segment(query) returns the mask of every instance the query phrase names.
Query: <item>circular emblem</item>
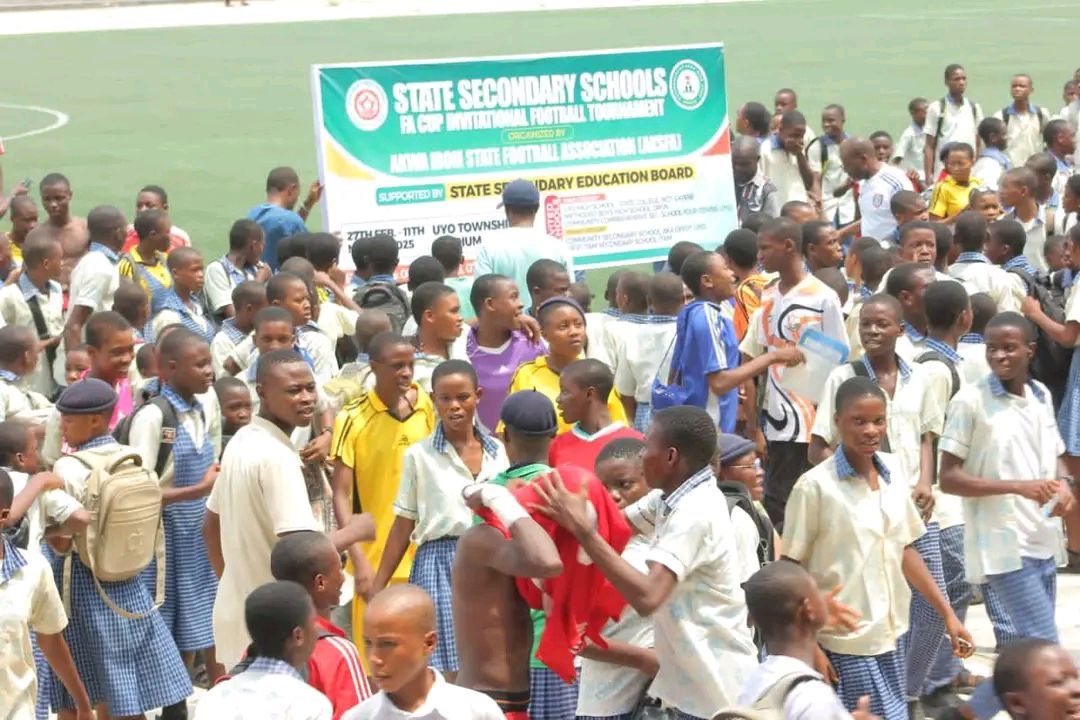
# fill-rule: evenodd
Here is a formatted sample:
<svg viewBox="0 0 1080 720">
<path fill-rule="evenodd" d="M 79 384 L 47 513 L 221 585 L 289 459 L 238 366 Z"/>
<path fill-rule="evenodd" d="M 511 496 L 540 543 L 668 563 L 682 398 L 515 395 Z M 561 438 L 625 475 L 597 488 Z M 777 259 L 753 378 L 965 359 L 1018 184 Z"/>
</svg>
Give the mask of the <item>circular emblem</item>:
<svg viewBox="0 0 1080 720">
<path fill-rule="evenodd" d="M 389 109 L 388 97 L 379 83 L 367 78 L 355 81 L 350 87 L 346 96 L 346 111 L 351 121 L 358 129 L 366 131 L 373 131 L 381 127 L 387 118 Z"/>
<path fill-rule="evenodd" d="M 687 110 L 694 110 L 702 105 L 708 93 L 708 80 L 702 66 L 693 60 L 683 60 L 675 64 L 670 74 L 670 93 L 673 100 L 680 108 Z"/>
<path fill-rule="evenodd" d="M 876 193 L 872 200 L 873 206 L 876 208 L 881 208 L 884 203 L 884 195 L 881 193 Z"/>
</svg>

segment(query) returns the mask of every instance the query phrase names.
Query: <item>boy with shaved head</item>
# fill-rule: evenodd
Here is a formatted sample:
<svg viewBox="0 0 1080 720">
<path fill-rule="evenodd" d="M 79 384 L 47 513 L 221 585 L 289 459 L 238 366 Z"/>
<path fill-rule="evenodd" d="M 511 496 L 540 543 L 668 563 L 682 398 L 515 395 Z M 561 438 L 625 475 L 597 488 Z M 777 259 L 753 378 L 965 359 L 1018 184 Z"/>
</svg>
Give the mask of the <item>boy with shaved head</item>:
<svg viewBox="0 0 1080 720">
<path fill-rule="evenodd" d="M 897 222 L 891 211 L 891 201 L 896 192 L 914 190 L 911 182 L 900 168 L 878 160 L 873 145 L 869 140 L 860 137 L 844 140 L 840 146 L 840 158 L 844 169 L 853 180 L 861 184 L 858 203 L 861 217 L 860 231 L 863 236 L 873 237 L 884 243 L 891 238 L 897 227 Z"/>
<path fill-rule="evenodd" d="M 372 599 L 365 614 L 365 643 L 369 662 L 374 676 L 380 687 L 379 693 L 344 715 L 344 720 L 387 720 L 404 717 L 467 717 L 473 720 L 501 720 L 505 717 L 495 701 L 483 693 L 447 683 L 438 671 L 428 666 L 428 661 L 439 639 L 435 629 L 435 609 L 431 598 L 421 589 L 411 584 L 387 587 Z"/>
</svg>

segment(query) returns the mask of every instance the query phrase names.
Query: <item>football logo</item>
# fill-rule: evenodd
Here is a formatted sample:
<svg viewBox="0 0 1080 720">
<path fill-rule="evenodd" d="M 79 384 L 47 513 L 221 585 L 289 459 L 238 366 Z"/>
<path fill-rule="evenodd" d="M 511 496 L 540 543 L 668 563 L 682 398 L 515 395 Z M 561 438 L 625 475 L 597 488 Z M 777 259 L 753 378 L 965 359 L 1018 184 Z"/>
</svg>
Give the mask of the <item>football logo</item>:
<svg viewBox="0 0 1080 720">
<path fill-rule="evenodd" d="M 368 78 L 364 78 L 353 83 L 350 87 L 346 96 L 346 111 L 353 124 L 359 129 L 365 131 L 374 131 L 381 127 L 387 118 L 389 109 L 388 97 L 380 84 Z"/>
</svg>

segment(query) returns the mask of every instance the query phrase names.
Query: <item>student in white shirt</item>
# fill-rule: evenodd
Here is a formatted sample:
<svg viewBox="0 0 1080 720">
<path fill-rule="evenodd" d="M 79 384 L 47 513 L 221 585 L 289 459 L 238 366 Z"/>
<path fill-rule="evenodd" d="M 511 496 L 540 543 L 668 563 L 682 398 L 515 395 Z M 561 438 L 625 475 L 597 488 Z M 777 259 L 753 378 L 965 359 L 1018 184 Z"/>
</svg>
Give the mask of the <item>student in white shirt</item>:
<svg viewBox="0 0 1080 720">
<path fill-rule="evenodd" d="M 790 110 L 783 113 L 778 130 L 764 141 L 760 158 L 760 166 L 763 173 L 776 185 L 780 206 L 792 201 L 807 202 L 810 198 L 810 190 L 813 186 L 813 174 L 806 155 L 806 141 L 807 123 L 802 113 L 796 110 Z"/>
<path fill-rule="evenodd" d="M 537 486 L 545 499 L 544 512 L 569 531 L 609 581 L 641 616 L 652 617 L 659 671 L 649 691 L 684 718 L 708 718 L 735 700 L 744 678 L 756 663 L 756 650 L 747 624 L 744 597 L 738 578 L 739 564 L 731 543 L 732 527 L 727 513 L 716 511 L 726 504 L 709 464 L 716 448 L 716 422 L 702 409 L 690 406 L 674 406 L 655 413 L 648 432 L 642 464 L 652 492 L 626 510 L 628 520 L 642 532 L 656 528 L 656 536 L 646 556 L 649 573 L 639 572 L 602 539 L 587 511 L 586 497 L 569 493 L 557 476 L 541 478 Z"/>
<path fill-rule="evenodd" d="M 936 281 L 932 266 L 922 262 L 906 262 L 892 268 L 887 274 L 883 290 L 900 301 L 903 311 L 902 327 L 905 334 L 897 340 L 897 354 L 907 362 L 912 362 L 923 352 L 927 331 L 925 313 L 923 305 L 923 296 L 927 286 Z"/>
<path fill-rule="evenodd" d="M 1025 232 L 1026 240 L 1023 252 L 1028 261 L 1037 271 L 1046 272 L 1048 268 L 1043 250 L 1047 234 L 1046 212 L 1036 199 L 1036 193 L 1038 188 L 1036 174 L 1028 167 L 1012 168 L 1003 175 L 999 192 L 1003 205 L 1013 208 L 1003 216 L 1002 220 L 1014 220 L 1022 226 Z"/>
<path fill-rule="evenodd" d="M 985 245 L 988 234 L 988 224 L 984 216 L 976 211 L 971 210 L 960 213 L 954 225 L 953 238 L 962 251 L 948 270 L 949 275 L 974 291 L 989 295 L 996 305 L 999 311 L 1018 311 L 1023 296 L 1018 293 L 1016 286 L 1006 271 L 990 262 L 984 253 Z"/>
<path fill-rule="evenodd" d="M 1073 158 L 1076 148 L 1076 137 L 1073 132 L 1074 128 L 1067 122 L 1063 120 L 1055 120 L 1046 124 L 1042 132 L 1042 139 L 1045 144 L 1046 152 L 1053 160 L 1055 164 L 1055 170 L 1051 185 L 1054 193 L 1059 197 L 1064 193 L 1064 185 L 1074 172 L 1075 164 Z"/>
<path fill-rule="evenodd" d="M 26 376 L 37 367 L 40 353 L 36 333 L 24 326 L 11 325 L 0 327 L 0 421 L 7 419 L 20 420 L 42 426 L 52 410 L 52 404 L 41 394 L 27 388 Z"/>
<path fill-rule="evenodd" d="M 1030 100 L 1033 90 L 1032 78 L 1026 74 L 1017 74 L 1012 77 L 1010 84 L 1011 103 L 992 116 L 1003 121 L 1007 143 L 1006 152 L 1011 165 L 1015 167 L 1023 165 L 1030 156 L 1043 150 L 1043 130 L 1052 119 L 1047 109 L 1032 104 Z"/>
<path fill-rule="evenodd" d="M 18 281 L 0 288 L 0 318 L 8 325 L 17 325 L 31 328 L 40 341 L 46 341 L 36 366 L 27 377 L 29 388 L 48 398 L 53 397 L 57 387 L 56 377 L 63 377 L 63 353 L 59 349 L 64 330 L 63 296 L 59 282 L 63 254 L 60 243 L 44 235 L 37 235 L 26 241 L 23 247 L 23 269 Z"/>
<path fill-rule="evenodd" d="M 987 324 L 986 339 L 992 374 L 973 385 L 962 388 L 950 404 L 945 428 L 940 442 L 942 490 L 963 496 L 966 523 L 965 554 L 968 581 L 988 585 L 1009 615 L 1017 636 L 1058 642 L 1054 615 L 1056 566 L 1064 561 L 1064 545 L 1059 517 L 1069 511 L 1075 501 L 1061 459 L 1065 447 L 1057 427 L 1049 394 L 1044 385 L 1028 378 L 1029 365 L 1035 348 L 1032 325 L 1017 313 L 1001 313 Z M 978 718 L 988 718 L 1001 709 L 987 681 L 977 687 L 970 704 Z"/>
<path fill-rule="evenodd" d="M 214 324 L 206 315 L 199 296 L 203 288 L 204 280 L 204 267 L 202 255 L 195 248 L 183 247 L 175 250 L 168 256 L 167 266 L 173 282 L 172 286 L 164 295 L 158 310 L 151 321 L 152 334 L 156 337 L 166 326 L 180 324 L 203 337 L 208 343 L 214 338 Z"/>
<path fill-rule="evenodd" d="M 844 131 L 845 113 L 843 106 L 832 104 L 825 107 L 821 116 L 823 133 L 808 144 L 804 151 L 813 175 L 813 195 L 820 198 L 825 219 L 838 228 L 855 220 L 855 201 L 851 190 L 853 182 L 846 172 L 840 158 L 840 144 L 848 137 Z"/>
<path fill-rule="evenodd" d="M 306 590 L 299 584 L 287 581 L 272 581 L 254 588 L 243 601 L 244 625 L 252 641 L 243 669 L 210 689 L 196 705 L 195 720 L 218 720 L 222 718 L 259 717 L 281 720 L 330 720 L 333 716 L 332 706 L 327 697 L 307 683 L 301 675 L 318 639 L 317 612 Z"/>
<path fill-rule="evenodd" d="M 436 611 L 431 598 L 421 589 L 412 585 L 394 585 L 383 590 L 368 603 L 364 620 L 364 636 L 369 667 L 380 688 L 379 692 L 344 714 L 341 720 L 400 720 L 406 718 L 458 718 L 474 720 L 503 720 L 505 716 L 494 700 L 482 693 L 449 683 L 437 669 L 429 666 L 430 657 L 442 640 L 436 624 Z"/>
<path fill-rule="evenodd" d="M 857 629 L 828 629 L 818 636 L 840 679 L 839 694 L 848 710 L 855 709 L 861 696 L 870 695 L 872 711 L 886 720 L 906 720 L 910 708 L 902 682 L 903 662 L 899 648 L 903 631 L 907 630 L 911 588 L 919 591 L 942 618 L 955 650 L 974 650 L 969 636 L 913 545 L 926 531 L 894 456 L 879 451 L 887 430 L 886 399 L 884 392 L 867 377 L 852 377 L 839 386 L 835 400 L 835 420 L 841 442 L 833 455 L 797 480 L 789 500 L 783 555 L 802 564 L 810 573 L 831 583 L 846 583 L 835 597 L 862 615 Z"/>
<path fill-rule="evenodd" d="M 617 621 L 609 622 L 602 632 L 609 647 L 601 648 L 590 643 L 579 653 L 582 658 L 576 714 L 580 718 L 616 720 L 632 713 L 657 669 L 657 661 L 653 646 L 652 622 L 627 606 Z M 608 443 L 598 454 L 595 467 L 597 477 L 605 486 L 621 510 L 643 498 L 649 491 L 641 461 L 646 443 L 635 438 L 619 438 Z M 621 556 L 639 572 L 648 572 L 646 558 L 651 540 L 651 534 L 634 533 Z"/>
<path fill-rule="evenodd" d="M 648 291 L 651 314 L 623 322 L 614 323 L 619 340 L 615 374 L 615 387 L 626 410 L 626 416 L 633 419 L 633 427 L 643 433 L 651 416 L 651 402 L 653 381 L 658 377 L 666 378 L 676 331 L 676 318 L 684 303 L 682 278 L 672 273 L 660 272 L 649 278 Z"/>
<path fill-rule="evenodd" d="M 270 276 L 270 267 L 260 260 L 265 244 L 265 235 L 260 225 L 247 218 L 234 221 L 229 234 L 229 251 L 220 258 L 207 264 L 205 270 L 205 292 L 208 310 L 218 319 L 223 320 L 235 316 L 236 307 L 231 296 L 236 287 L 247 281 L 265 282 Z"/>
<path fill-rule="evenodd" d="M 785 720 L 849 720 L 852 716 L 819 671 L 821 651 L 817 641 L 818 633 L 832 620 L 827 602 L 813 577 L 796 562 L 781 561 L 765 565 L 744 583 L 749 617 L 764 639 L 767 656 L 747 677 L 739 696 L 739 703 L 743 706 L 776 713 Z M 863 696 L 854 717 L 869 718 L 869 697 Z"/>
<path fill-rule="evenodd" d="M 908 109 L 912 122 L 903 132 L 900 136 L 891 159 L 891 164 L 898 165 L 906 172 L 915 171 L 921 182 L 926 184 L 924 155 L 925 137 L 924 131 L 928 107 L 927 99 L 918 96 L 908 103 Z"/>
<path fill-rule="evenodd" d="M 862 235 L 876 238 L 885 246 L 892 238 L 898 224 L 891 210 L 892 199 L 899 192 L 913 190 L 913 186 L 903 171 L 896 167 L 878 160 L 872 143 L 864 138 L 850 138 L 841 143 L 840 154 L 844 169 L 851 178 L 860 183 L 859 206 L 861 217 L 860 231 Z"/>
<path fill-rule="evenodd" d="M 474 367 L 464 360 L 446 360 L 436 368 L 431 378 L 432 396 L 439 421 L 431 435 L 407 449 L 402 462 L 402 474 L 394 505 L 394 521 L 390 529 L 371 590 L 376 593 L 388 584 L 411 544 L 417 547 L 410 574 L 410 582 L 423 588 L 435 603 L 439 642 L 429 663 L 453 682 L 459 669 L 453 624 L 450 583 L 458 539 L 473 525 L 473 513 L 466 505 L 461 491 L 469 485 L 490 480 L 510 465 L 502 444 L 477 422 L 476 407 L 481 393 Z"/>
<path fill-rule="evenodd" d="M 948 91 L 947 95 L 929 105 L 924 127 L 925 133 L 924 160 L 923 169 L 927 183 L 932 182 L 941 170 L 942 162 L 937 156 L 939 148 L 949 143 L 964 143 L 978 151 L 977 127 L 983 118 L 982 108 L 964 96 L 967 85 L 966 71 L 960 64 L 950 64 L 945 68 L 944 78 Z"/>
<path fill-rule="evenodd" d="M 126 236 L 126 221 L 120 210 L 110 206 L 101 206 L 91 210 L 87 217 L 87 225 L 90 238 L 89 251 L 81 257 L 71 274 L 69 286 L 68 316 L 64 331 L 64 346 L 70 348 L 78 347 L 83 341 L 82 333 L 84 324 L 92 313 L 111 309 L 114 294 L 119 286 L 120 277 L 118 272 L 119 254 Z"/>
<path fill-rule="evenodd" d="M 983 146 L 975 163 L 971 170 L 970 176 L 981 182 L 981 187 L 996 191 L 999 187 L 1002 174 L 1014 165 L 1007 153 L 1006 128 L 1002 120 L 996 117 L 982 119 L 978 127 L 978 134 Z"/>
<path fill-rule="evenodd" d="M 232 315 L 224 319 L 210 344 L 214 373 L 219 378 L 229 374 L 225 368 L 225 362 L 240 343 L 251 334 L 255 315 L 267 305 L 265 284 L 254 281 L 243 281 L 232 288 L 231 299 Z"/>
</svg>

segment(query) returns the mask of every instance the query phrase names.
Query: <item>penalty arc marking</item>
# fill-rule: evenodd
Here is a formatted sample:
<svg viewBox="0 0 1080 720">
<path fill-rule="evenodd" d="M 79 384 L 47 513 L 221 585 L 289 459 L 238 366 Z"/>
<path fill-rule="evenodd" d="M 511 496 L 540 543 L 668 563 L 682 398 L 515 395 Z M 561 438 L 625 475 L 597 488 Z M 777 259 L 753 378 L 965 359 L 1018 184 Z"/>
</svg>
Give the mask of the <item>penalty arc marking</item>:
<svg viewBox="0 0 1080 720">
<path fill-rule="evenodd" d="M 20 133 L 2 137 L 6 141 L 10 141 L 43 134 L 60 128 L 68 124 L 70 119 L 68 115 L 60 111 L 40 106 L 0 103 L 0 108 L 30 111 L 47 115 L 52 116 L 52 121 L 49 125 Z"/>
</svg>

